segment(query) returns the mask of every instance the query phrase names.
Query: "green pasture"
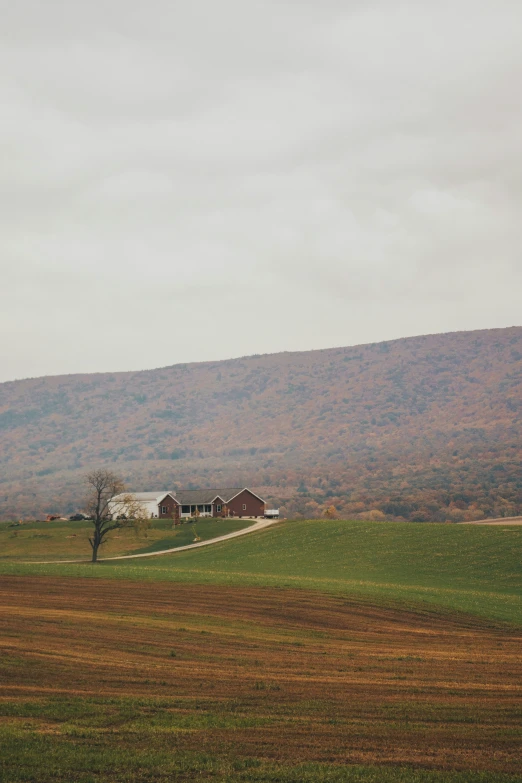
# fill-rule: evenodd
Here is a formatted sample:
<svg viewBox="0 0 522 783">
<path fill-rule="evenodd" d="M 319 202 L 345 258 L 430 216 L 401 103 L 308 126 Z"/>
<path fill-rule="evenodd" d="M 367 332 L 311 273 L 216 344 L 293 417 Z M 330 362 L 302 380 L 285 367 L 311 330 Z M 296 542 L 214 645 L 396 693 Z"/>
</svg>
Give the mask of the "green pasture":
<svg viewBox="0 0 522 783">
<path fill-rule="evenodd" d="M 28 565 L 14 562 L 13 557 L 0 557 L 0 573 L 94 576 L 138 580 L 170 580 L 196 583 L 288 587 L 365 596 L 372 600 L 430 606 L 453 611 L 467 612 L 489 618 L 522 624 L 522 527 L 369 522 L 357 521 L 307 520 L 282 522 L 275 526 L 240 538 L 201 549 L 122 563 L 100 563 L 96 565 Z"/>
<path fill-rule="evenodd" d="M 92 533 L 93 525 L 87 521 L 78 522 L 55 520 L 51 522 L 30 522 L 17 525 L 6 522 L 0 523 L 0 561 L 58 560 L 74 558 L 90 560 L 91 550 L 88 538 Z M 252 520 L 202 518 L 195 524 L 187 523 L 174 527 L 172 521 L 167 519 L 151 520 L 149 529 L 137 531 L 131 527 L 118 529 L 112 532 L 100 549 L 99 557 L 104 557 L 151 552 L 188 545 L 194 543 L 196 530 L 199 538 L 204 541 L 245 528 L 253 524 Z"/>
</svg>

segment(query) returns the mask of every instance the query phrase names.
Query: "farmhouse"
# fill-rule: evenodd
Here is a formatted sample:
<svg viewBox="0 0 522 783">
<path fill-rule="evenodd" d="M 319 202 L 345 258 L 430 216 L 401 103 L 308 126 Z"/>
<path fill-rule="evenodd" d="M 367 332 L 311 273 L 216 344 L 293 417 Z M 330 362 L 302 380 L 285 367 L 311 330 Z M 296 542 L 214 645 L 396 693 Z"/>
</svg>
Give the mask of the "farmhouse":
<svg viewBox="0 0 522 783">
<path fill-rule="evenodd" d="M 204 517 L 263 517 L 265 512 L 265 501 L 248 488 L 230 488 L 170 491 L 135 493 L 126 493 L 113 497 L 108 505 L 112 514 L 124 513 L 125 500 L 131 497 L 133 501 L 138 501 L 149 518 L 167 518 L 175 520 L 194 516 L 197 510 L 198 515 Z"/>
</svg>

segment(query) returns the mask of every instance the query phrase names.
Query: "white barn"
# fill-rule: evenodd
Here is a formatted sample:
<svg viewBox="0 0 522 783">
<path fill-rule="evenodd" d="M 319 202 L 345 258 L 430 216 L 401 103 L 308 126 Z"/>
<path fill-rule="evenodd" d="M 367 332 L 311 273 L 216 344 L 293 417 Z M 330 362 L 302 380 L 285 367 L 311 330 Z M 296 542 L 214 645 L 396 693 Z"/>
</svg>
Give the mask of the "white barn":
<svg viewBox="0 0 522 783">
<path fill-rule="evenodd" d="M 154 518 L 158 517 L 158 510 L 159 502 L 170 492 L 168 490 L 160 492 L 127 492 L 114 496 L 108 503 L 109 511 L 114 518 L 127 513 L 126 512 L 127 507 L 126 500 L 131 498 L 133 502 L 138 502 L 144 510 L 146 516 L 150 518 Z"/>
</svg>

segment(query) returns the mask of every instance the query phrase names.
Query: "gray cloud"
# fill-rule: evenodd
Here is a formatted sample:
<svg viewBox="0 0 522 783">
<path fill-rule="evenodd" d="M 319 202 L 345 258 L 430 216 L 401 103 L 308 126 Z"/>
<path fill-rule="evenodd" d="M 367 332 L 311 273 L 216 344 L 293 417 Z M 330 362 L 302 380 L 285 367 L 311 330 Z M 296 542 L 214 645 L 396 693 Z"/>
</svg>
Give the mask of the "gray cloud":
<svg viewBox="0 0 522 783">
<path fill-rule="evenodd" d="M 84 3 L 1 0 L 0 61 L 0 233 L 2 358 L 0 380 L 51 373 L 141 368 L 259 352 L 324 347 L 438 331 L 519 324 L 522 285 L 521 172 L 522 106 L 518 98 L 522 74 L 522 8 L 517 0 L 414 2 L 275 2 L 203 1 L 180 3 L 109 0 Z"/>
</svg>

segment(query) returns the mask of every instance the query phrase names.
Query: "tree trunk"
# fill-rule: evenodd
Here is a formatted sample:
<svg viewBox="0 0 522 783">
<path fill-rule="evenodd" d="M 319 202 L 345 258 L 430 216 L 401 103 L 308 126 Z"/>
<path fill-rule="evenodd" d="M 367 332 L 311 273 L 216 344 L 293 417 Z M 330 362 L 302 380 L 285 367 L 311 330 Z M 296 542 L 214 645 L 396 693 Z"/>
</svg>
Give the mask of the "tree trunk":
<svg viewBox="0 0 522 783">
<path fill-rule="evenodd" d="M 95 529 L 92 539 L 90 539 L 92 550 L 92 557 L 91 562 L 93 563 L 97 562 L 98 549 L 101 542 L 101 536 L 98 530 Z"/>
</svg>

